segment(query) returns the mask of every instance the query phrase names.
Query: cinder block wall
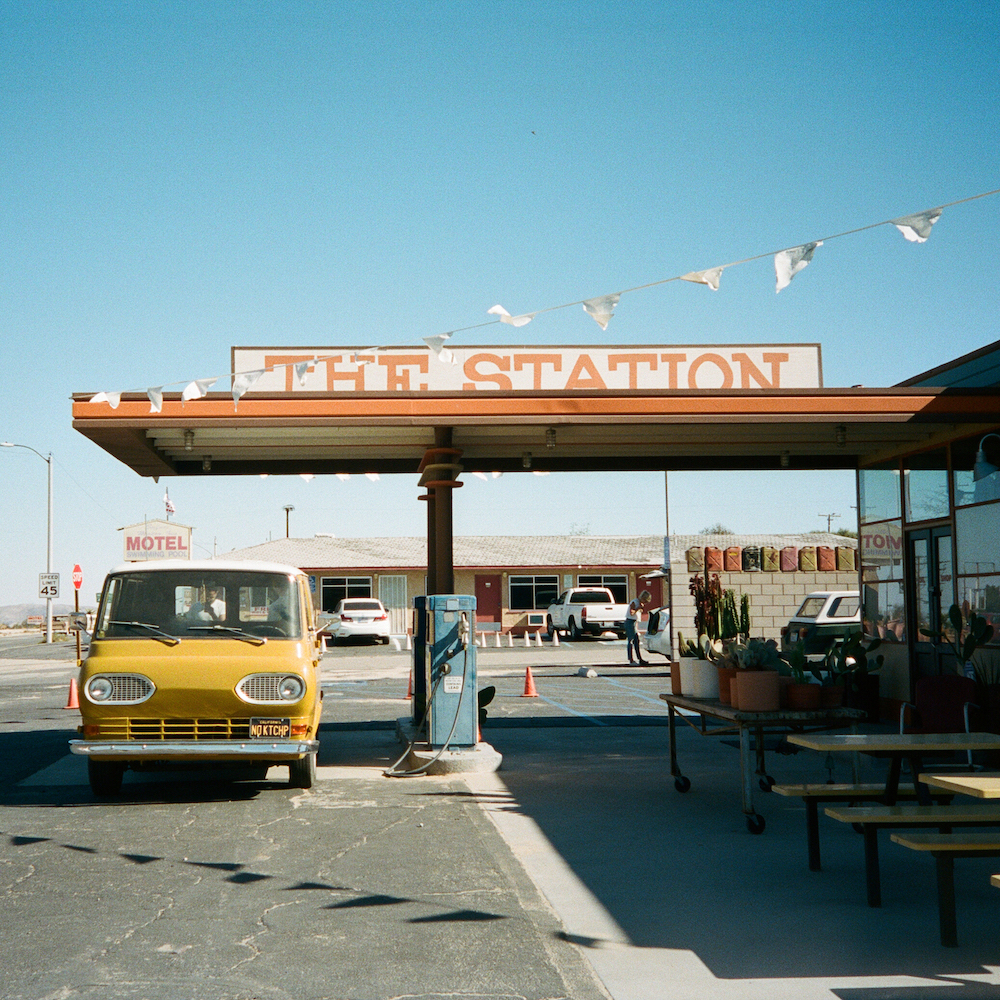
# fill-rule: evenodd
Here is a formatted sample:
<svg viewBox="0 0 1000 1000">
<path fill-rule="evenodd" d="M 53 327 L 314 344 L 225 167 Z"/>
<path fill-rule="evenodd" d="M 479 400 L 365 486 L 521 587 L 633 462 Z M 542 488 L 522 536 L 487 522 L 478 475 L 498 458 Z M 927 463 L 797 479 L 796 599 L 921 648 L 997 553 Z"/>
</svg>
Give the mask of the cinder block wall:
<svg viewBox="0 0 1000 1000">
<path fill-rule="evenodd" d="M 723 587 L 750 596 L 751 635 L 780 640 L 780 630 L 799 607 L 804 597 L 813 591 L 836 590 L 858 591 L 858 572 L 761 572 L 719 572 L 719 579 Z M 688 589 L 692 575 L 684 561 L 671 561 L 674 635 L 680 632 L 688 639 L 695 637 L 694 616 L 694 601 Z"/>
</svg>

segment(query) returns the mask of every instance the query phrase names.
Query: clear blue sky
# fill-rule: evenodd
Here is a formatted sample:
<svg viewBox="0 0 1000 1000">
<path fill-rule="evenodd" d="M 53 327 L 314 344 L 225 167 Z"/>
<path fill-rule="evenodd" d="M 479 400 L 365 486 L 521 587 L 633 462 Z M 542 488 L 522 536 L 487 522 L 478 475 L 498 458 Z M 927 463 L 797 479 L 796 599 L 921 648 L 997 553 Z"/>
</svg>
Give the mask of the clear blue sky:
<svg viewBox="0 0 1000 1000">
<path fill-rule="evenodd" d="M 412 477 L 161 480 L 158 485 L 127 470 L 71 429 L 70 392 L 128 390 L 225 373 L 231 344 L 398 344 L 484 321 L 492 304 L 525 313 L 776 250 L 1000 188 L 1000 5 L 967 2 L 855 3 L 340 3 L 0 2 L 0 327 L 3 345 L 1 437 L 55 455 L 55 564 L 67 595 L 72 564 L 83 565 L 87 596 L 122 555 L 119 527 L 162 514 L 165 483 L 181 522 L 195 526 L 195 555 L 218 554 L 284 534 L 284 505 L 291 503 L 293 535 L 422 534 L 425 515 Z M 831 241 L 779 296 L 770 258 L 725 270 L 719 292 L 679 281 L 625 296 L 605 334 L 579 307 L 545 314 L 522 330 L 496 326 L 462 336 L 462 343 L 605 343 L 822 342 L 825 384 L 886 386 L 997 339 L 1000 195 L 948 208 L 925 245 L 910 244 L 890 225 Z M 456 500 L 457 533 L 660 533 L 664 527 L 663 475 L 472 478 Z M 776 477 L 672 475 L 669 526 L 691 533 L 719 520 L 737 531 L 800 531 L 853 522 L 853 475 L 805 474 Z M 45 465 L 23 449 L 0 449 L 0 605 L 34 599 L 45 552 Z"/>
</svg>

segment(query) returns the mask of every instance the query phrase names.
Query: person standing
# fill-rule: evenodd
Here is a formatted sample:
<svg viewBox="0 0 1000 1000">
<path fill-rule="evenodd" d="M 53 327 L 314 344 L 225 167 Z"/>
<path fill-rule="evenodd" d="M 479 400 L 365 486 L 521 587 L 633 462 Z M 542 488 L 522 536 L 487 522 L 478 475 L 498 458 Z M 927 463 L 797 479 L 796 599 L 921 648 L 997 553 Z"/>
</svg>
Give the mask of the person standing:
<svg viewBox="0 0 1000 1000">
<path fill-rule="evenodd" d="M 637 630 L 637 624 L 651 595 L 648 590 L 644 590 L 630 602 L 625 623 L 626 640 L 628 655 L 628 663 L 638 662 L 639 665 L 647 665 L 648 661 L 642 660 L 639 636 Z M 633 646 L 635 650 L 635 659 L 633 659 Z"/>
</svg>

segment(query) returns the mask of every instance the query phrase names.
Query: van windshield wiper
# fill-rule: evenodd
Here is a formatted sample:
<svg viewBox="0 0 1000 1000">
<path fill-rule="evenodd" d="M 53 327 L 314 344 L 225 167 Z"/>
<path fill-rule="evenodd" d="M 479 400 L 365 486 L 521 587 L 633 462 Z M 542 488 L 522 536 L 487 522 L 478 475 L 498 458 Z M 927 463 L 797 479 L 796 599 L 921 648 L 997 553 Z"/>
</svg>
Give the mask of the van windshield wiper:
<svg viewBox="0 0 1000 1000">
<path fill-rule="evenodd" d="M 239 628 L 216 624 L 211 625 L 199 626 L 188 626 L 188 631 L 191 632 L 199 631 L 220 632 L 255 645 L 261 645 L 266 643 L 266 639 L 262 637 L 251 634 Z"/>
<path fill-rule="evenodd" d="M 168 633 L 158 626 L 154 624 L 136 621 L 124 621 L 112 620 L 107 624 L 117 626 L 121 626 L 145 629 L 152 633 L 154 638 L 171 646 L 179 644 L 181 640 L 179 638 Z"/>
</svg>

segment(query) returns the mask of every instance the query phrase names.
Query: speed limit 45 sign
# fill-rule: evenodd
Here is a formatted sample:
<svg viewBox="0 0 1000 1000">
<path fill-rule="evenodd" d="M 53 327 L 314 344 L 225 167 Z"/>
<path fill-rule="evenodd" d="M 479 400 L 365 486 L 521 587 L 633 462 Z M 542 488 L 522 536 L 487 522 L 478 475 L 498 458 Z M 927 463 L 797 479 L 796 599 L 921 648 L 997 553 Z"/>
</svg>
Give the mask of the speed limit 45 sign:
<svg viewBox="0 0 1000 1000">
<path fill-rule="evenodd" d="M 39 598 L 58 598 L 59 594 L 59 585 L 60 577 L 58 573 L 39 573 Z"/>
</svg>

